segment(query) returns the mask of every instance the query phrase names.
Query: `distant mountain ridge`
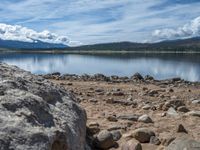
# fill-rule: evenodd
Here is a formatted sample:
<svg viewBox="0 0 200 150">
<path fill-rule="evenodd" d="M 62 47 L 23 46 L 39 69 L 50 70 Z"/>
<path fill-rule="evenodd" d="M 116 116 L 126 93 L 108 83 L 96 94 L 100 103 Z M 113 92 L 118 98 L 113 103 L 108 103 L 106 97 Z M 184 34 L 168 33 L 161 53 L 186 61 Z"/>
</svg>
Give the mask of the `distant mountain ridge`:
<svg viewBox="0 0 200 150">
<path fill-rule="evenodd" d="M 184 51 L 188 50 L 193 51 L 200 51 L 200 37 L 193 37 L 195 38 L 183 39 L 173 40 L 163 41 L 155 43 L 143 43 L 125 42 L 107 43 L 98 44 L 90 45 L 86 45 L 75 47 L 71 47 L 65 48 L 68 50 L 85 50 L 87 51 L 92 50 L 96 51 L 95 50 L 101 51 L 99 50 L 105 50 L 126 51 L 165 51 Z"/>
<path fill-rule="evenodd" d="M 40 41 L 37 41 L 33 43 L 17 41 L 5 40 L 1 40 L 0 38 L 0 49 L 4 49 L 25 50 L 43 50 L 72 51 L 123 51 L 139 51 L 137 52 L 149 51 L 196 51 L 200 52 L 200 37 L 193 37 L 195 38 L 183 39 L 173 40 L 163 41 L 155 43 L 145 43 L 125 42 L 106 43 L 90 45 L 86 45 L 74 47 L 70 47 L 66 45 L 62 44 L 48 43 Z"/>
<path fill-rule="evenodd" d="M 20 41 L 8 40 L 4 40 L 0 39 L 0 48 L 13 49 L 50 49 L 59 48 L 57 49 L 62 48 L 66 48 L 69 46 L 62 44 L 50 43 L 39 41 L 40 40 L 33 42 L 26 42 Z"/>
</svg>

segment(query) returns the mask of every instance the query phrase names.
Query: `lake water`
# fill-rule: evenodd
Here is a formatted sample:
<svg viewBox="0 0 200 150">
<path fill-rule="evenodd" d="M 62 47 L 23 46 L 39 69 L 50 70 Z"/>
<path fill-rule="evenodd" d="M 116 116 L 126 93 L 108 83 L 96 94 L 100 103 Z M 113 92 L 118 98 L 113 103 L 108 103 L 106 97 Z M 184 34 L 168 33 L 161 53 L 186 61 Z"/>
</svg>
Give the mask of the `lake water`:
<svg viewBox="0 0 200 150">
<path fill-rule="evenodd" d="M 158 79 L 163 79 L 175 77 L 180 77 L 186 80 L 193 81 L 200 81 L 200 54 L 122 54 L 92 55 L 88 55 L 66 54 L 30 54 L 8 53 L 2 53 L 0 56 L 0 61 L 17 66 L 24 69 L 36 74 L 44 74 L 56 72 L 75 74 L 90 74 L 101 73 L 107 75 L 130 76 L 137 72 L 141 73 L 143 76 L 148 74 Z"/>
</svg>

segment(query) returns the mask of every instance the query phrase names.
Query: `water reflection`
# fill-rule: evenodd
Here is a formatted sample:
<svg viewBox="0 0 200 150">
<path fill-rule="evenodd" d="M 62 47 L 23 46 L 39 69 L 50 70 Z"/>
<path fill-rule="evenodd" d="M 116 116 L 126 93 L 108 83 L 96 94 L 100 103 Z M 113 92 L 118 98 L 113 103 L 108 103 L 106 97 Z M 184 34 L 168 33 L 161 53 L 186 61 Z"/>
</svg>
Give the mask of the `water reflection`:
<svg viewBox="0 0 200 150">
<path fill-rule="evenodd" d="M 19 67 L 37 74 L 44 74 L 54 72 L 69 73 L 82 74 L 86 73 L 89 74 L 102 73 L 106 75 L 130 76 L 136 72 L 139 72 L 144 75 L 148 74 L 153 76 L 157 79 L 164 79 L 174 77 L 180 77 L 186 80 L 195 81 L 200 81 L 200 55 L 198 54 L 192 55 L 194 54 L 137 54 L 115 55 L 82 55 L 60 54 L 0 54 L 0 60 L 9 64 L 15 65 Z"/>
</svg>

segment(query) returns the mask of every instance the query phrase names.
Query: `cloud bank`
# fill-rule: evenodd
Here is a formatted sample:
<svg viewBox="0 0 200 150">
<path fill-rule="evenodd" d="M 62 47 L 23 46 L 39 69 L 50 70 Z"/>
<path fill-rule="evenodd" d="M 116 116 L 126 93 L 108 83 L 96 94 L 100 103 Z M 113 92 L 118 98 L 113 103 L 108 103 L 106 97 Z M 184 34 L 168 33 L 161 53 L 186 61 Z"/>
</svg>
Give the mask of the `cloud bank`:
<svg viewBox="0 0 200 150">
<path fill-rule="evenodd" d="M 168 28 L 159 30 L 155 30 L 152 35 L 156 38 L 162 40 L 170 40 L 182 38 L 188 38 L 200 36 L 200 16 L 196 18 L 189 23 L 186 24 L 181 27 L 175 28 L 176 29 Z"/>
<path fill-rule="evenodd" d="M 84 44 L 91 44 L 109 42 L 128 41 L 137 42 L 152 41 L 154 42 L 159 40 L 166 39 L 166 34 L 164 37 L 159 35 L 164 34 L 162 29 L 168 29 L 168 32 L 173 32 L 180 27 L 189 22 L 200 15 L 200 0 L 124 0 L 1 0 L 0 7 L 0 22 L 2 23 L 23 26 L 38 31 L 48 30 L 59 35 L 66 35 L 71 38 L 69 39 L 70 44 L 77 45 L 77 42 L 71 42 L 72 39 L 80 41 Z M 152 36 L 152 32 L 158 29 L 157 38 Z M 184 31 L 179 31 L 178 36 L 181 37 Z M 168 39 L 176 37 L 176 35 L 172 36 Z"/>
<path fill-rule="evenodd" d="M 71 41 L 65 36 L 60 36 L 47 30 L 41 31 L 43 32 L 38 32 L 28 28 L 17 25 L 14 25 L 0 24 L 0 39 L 7 40 L 13 40 L 27 42 L 35 42 L 40 41 L 50 43 L 55 43 L 67 45 L 75 44 L 76 42 Z"/>
</svg>

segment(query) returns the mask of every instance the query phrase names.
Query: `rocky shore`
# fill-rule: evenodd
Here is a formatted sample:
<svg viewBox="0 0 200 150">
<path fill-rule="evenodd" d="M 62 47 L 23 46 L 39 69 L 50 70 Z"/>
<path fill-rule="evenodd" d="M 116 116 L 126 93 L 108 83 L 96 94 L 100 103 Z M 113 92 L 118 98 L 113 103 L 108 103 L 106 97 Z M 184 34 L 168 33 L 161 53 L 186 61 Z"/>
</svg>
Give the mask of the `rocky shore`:
<svg viewBox="0 0 200 150">
<path fill-rule="evenodd" d="M 129 78 L 114 76 L 108 77 L 101 74 L 91 75 L 63 75 L 56 73 L 45 75 L 34 75 L 17 67 L 0 63 L 0 146 L 0 150 L 99 150 L 200 150 L 200 84 L 197 82 L 190 82 L 177 78 L 159 81 L 150 76 L 143 77 L 138 73 Z"/>
<path fill-rule="evenodd" d="M 96 150 L 100 149 L 121 150 L 183 150 L 184 148 L 190 150 L 200 150 L 200 144 L 200 82 L 191 82 L 185 81 L 180 78 L 175 78 L 164 80 L 156 80 L 152 77 L 148 75 L 144 77 L 138 73 L 135 74 L 131 77 L 106 76 L 101 74 L 91 75 L 73 75 L 67 74 L 63 75 L 59 73 L 54 73 L 52 74 L 44 75 L 45 78 L 61 86 L 72 93 L 80 104 L 87 112 L 87 138 L 92 149 Z"/>
</svg>

